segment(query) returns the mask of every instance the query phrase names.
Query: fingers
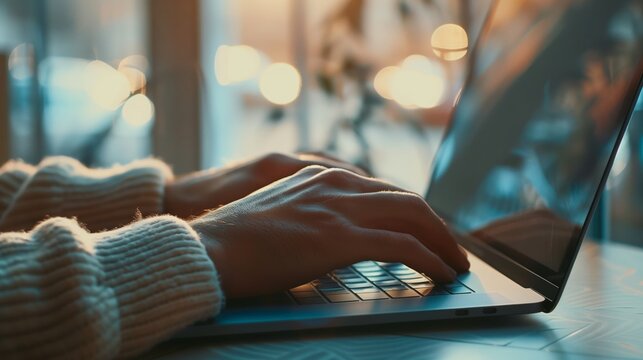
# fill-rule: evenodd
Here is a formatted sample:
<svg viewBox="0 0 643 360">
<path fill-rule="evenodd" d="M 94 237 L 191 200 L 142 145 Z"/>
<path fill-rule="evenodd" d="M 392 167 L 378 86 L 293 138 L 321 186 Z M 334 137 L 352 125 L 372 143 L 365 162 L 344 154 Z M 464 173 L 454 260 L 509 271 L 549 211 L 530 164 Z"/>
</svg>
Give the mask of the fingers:
<svg viewBox="0 0 643 360">
<path fill-rule="evenodd" d="M 321 165 L 311 165 L 298 172 L 297 174 L 306 174 L 311 175 L 305 178 L 309 181 L 308 185 L 318 185 L 322 188 L 336 193 L 347 194 L 347 195 L 381 191 L 405 191 L 392 185 L 380 180 L 360 175 L 345 169 L 333 168 L 328 168 Z M 310 167 L 318 170 L 308 171 Z M 325 169 L 320 172 L 319 169 Z"/>
<path fill-rule="evenodd" d="M 263 156 L 253 161 L 252 165 L 255 172 L 255 177 L 260 178 L 265 178 L 268 183 L 291 175 L 309 166 L 322 166 L 328 168 L 340 169 L 364 176 L 368 176 L 365 171 L 353 165 L 334 158 L 310 154 L 306 154 L 295 156 L 277 153 L 272 153 Z"/>
<path fill-rule="evenodd" d="M 464 272 L 468 270 L 470 265 L 464 252 L 460 248 L 446 225 L 424 200 L 421 196 L 407 192 L 395 186 L 379 180 L 360 176 L 341 169 L 326 169 L 319 166 L 306 168 L 298 173 L 305 178 L 301 186 L 309 187 L 311 182 L 316 182 L 322 186 L 315 189 L 323 199 L 326 195 L 319 190 L 324 189 L 331 189 L 328 193 L 334 196 L 324 201 L 329 207 L 332 203 L 349 221 L 363 228 L 392 231 L 391 232 L 412 234 L 420 243 L 427 250 L 443 259 L 449 266 L 459 272 Z"/>
<path fill-rule="evenodd" d="M 464 252 L 460 248 L 445 224 L 419 195 L 403 192 L 376 192 L 363 194 L 353 194 L 343 197 L 341 203 L 335 206 L 340 206 L 343 213 L 349 214 L 349 218 L 356 224 L 366 228 L 379 229 L 402 233 L 410 233 L 416 238 L 427 248 L 442 258 L 446 263 L 459 272 L 466 272 L 470 265 Z"/>
<path fill-rule="evenodd" d="M 361 249 L 352 249 L 352 251 L 357 251 L 371 260 L 387 262 L 400 262 L 416 270 L 425 274 L 437 282 L 452 282 L 456 276 L 456 272 L 450 267 L 438 256 L 426 247 L 416 238 L 409 234 L 395 232 L 384 230 L 363 229 L 358 232 L 358 238 L 362 241 L 356 241 L 354 246 L 359 246 Z"/>
<path fill-rule="evenodd" d="M 343 197 L 338 198 L 347 208 L 342 209 L 347 216 L 364 227 L 382 229 L 393 231 L 411 233 L 415 236 L 424 244 L 446 260 L 455 269 L 460 272 L 468 271 L 470 265 L 464 252 L 460 249 L 446 225 L 420 195 L 408 192 L 396 186 L 377 179 L 364 177 L 346 171 L 335 169 L 328 169 L 321 171 L 316 171 L 313 180 L 321 181 L 343 192 Z"/>
</svg>

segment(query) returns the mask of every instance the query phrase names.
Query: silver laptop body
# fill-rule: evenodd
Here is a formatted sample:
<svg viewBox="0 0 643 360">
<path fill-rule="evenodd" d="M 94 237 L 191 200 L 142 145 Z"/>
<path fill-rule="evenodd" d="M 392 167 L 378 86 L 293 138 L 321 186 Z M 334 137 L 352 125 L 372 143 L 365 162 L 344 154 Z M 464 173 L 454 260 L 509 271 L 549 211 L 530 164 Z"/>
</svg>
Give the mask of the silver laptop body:
<svg viewBox="0 0 643 360">
<path fill-rule="evenodd" d="M 225 310 L 216 318 L 188 327 L 179 337 L 204 336 L 435 320 L 440 319 L 551 312 L 561 296 L 582 239 L 585 234 L 640 91 L 643 45 L 640 12 L 630 10 L 639 5 L 636 1 L 525 1 L 525 11 L 511 14 L 511 0 L 498 0 L 491 9 L 471 58 L 470 73 L 436 158 L 426 199 L 450 226 L 469 255 L 471 271 L 460 276 L 455 284 L 437 284 L 401 264 L 365 262 L 329 273 L 326 277 L 271 297 L 228 302 Z"/>
</svg>

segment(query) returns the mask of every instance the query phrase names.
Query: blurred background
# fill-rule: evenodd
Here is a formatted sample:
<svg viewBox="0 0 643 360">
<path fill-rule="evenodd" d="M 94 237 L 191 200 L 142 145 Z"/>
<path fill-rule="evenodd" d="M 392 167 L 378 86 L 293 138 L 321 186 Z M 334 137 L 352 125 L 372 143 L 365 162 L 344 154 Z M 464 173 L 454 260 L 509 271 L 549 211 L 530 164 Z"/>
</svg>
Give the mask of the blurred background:
<svg viewBox="0 0 643 360">
<path fill-rule="evenodd" d="M 11 157 L 35 163 L 47 155 L 70 155 L 90 166 L 104 166 L 156 155 L 170 163 L 178 174 L 219 165 L 269 152 L 327 151 L 370 170 L 376 175 L 416 192 L 425 193 L 433 158 L 470 65 L 471 52 L 493 0 L 181 0 L 1 0 L 0 11 L 0 163 Z M 591 237 L 643 245 L 643 101 L 639 101 L 609 178 L 606 192 L 593 223 Z M 532 9 L 525 2 L 516 0 L 497 9 L 507 24 L 520 28 Z"/>
</svg>

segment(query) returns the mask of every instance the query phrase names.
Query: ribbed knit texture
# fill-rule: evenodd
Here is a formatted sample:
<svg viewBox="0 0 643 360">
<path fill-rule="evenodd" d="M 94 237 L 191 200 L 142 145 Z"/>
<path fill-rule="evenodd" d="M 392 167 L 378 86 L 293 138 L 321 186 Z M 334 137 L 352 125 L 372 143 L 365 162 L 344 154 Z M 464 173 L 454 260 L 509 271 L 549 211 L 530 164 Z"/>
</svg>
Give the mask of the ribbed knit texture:
<svg viewBox="0 0 643 360">
<path fill-rule="evenodd" d="M 64 217 L 75 217 L 90 230 L 110 229 L 130 223 L 139 211 L 142 216 L 161 213 L 165 180 L 172 176 L 168 166 L 157 160 L 149 159 L 137 161 L 125 166 L 117 166 L 107 169 L 88 169 L 74 159 L 63 157 L 52 157 L 44 160 L 37 168 L 20 162 L 9 162 L 0 169 L 0 231 L 26 230 L 47 217 L 59 216 Z"/>
<path fill-rule="evenodd" d="M 112 231 L 91 233 L 72 219 L 56 217 L 42 222 L 29 232 L 8 232 L 0 234 L 0 359 L 23 358 L 99 358 L 130 357 L 143 351 L 191 323 L 218 314 L 224 301 L 216 271 L 197 235 L 185 221 L 169 216 L 158 216 L 142 220 Z M 146 162 L 108 170 L 91 171 L 66 158 L 48 159 L 36 168 L 20 163 L 11 163 L 0 169 L 0 228 L 5 228 L 4 219 L 12 220 L 10 227 L 27 226 L 28 219 L 45 218 L 49 209 L 59 216 L 61 210 L 100 208 L 111 209 L 111 213 L 105 214 L 95 211 L 90 215 L 77 217 L 91 221 L 97 227 L 105 227 L 131 219 L 137 208 L 135 201 L 125 200 L 119 192 L 124 191 L 136 199 L 135 189 L 141 190 L 145 211 L 156 212 L 160 210 L 162 190 L 158 190 L 168 173 L 164 164 L 157 167 Z M 26 211 L 31 217 L 13 213 L 17 209 Z M 68 203 L 62 194 L 72 194 L 73 201 Z M 69 184 L 81 184 L 80 189 L 72 190 Z M 98 183 L 113 191 L 104 193 Z M 121 206 L 108 204 L 112 198 Z M 42 179 L 51 179 L 51 188 Z M 98 199 L 101 204 L 92 205 Z"/>
</svg>

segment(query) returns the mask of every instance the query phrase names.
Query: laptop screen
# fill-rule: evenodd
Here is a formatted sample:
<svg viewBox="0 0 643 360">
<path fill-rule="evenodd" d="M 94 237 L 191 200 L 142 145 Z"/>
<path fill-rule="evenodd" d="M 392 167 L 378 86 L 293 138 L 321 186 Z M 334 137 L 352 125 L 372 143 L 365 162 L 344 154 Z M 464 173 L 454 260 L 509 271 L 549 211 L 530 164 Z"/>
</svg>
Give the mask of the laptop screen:
<svg viewBox="0 0 643 360">
<path fill-rule="evenodd" d="M 499 0 L 476 47 L 469 80 L 462 92 L 449 129 L 438 152 L 427 197 L 428 202 L 456 231 L 467 233 L 477 241 L 491 247 L 559 287 L 570 266 L 580 238 L 581 227 L 588 219 L 592 203 L 598 191 L 639 86 L 643 49 L 643 2 L 622 0 Z"/>
</svg>

